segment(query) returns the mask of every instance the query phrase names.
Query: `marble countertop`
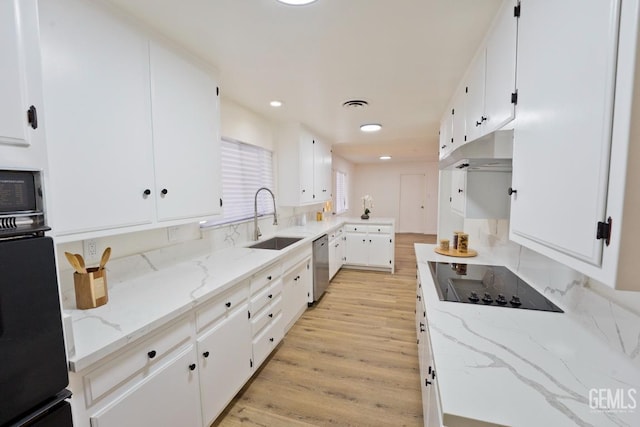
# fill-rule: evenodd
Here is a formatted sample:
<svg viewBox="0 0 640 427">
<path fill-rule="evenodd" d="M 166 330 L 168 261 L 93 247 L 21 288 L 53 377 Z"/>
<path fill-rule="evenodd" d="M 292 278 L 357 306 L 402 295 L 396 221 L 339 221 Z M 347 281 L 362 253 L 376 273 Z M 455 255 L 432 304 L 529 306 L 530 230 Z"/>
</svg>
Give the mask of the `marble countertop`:
<svg viewBox="0 0 640 427">
<path fill-rule="evenodd" d="M 304 225 L 285 228 L 277 231 L 274 236 L 303 237 L 300 241 L 280 251 L 235 247 L 214 251 L 200 250 L 181 262 L 169 262 L 181 249 L 167 248 L 151 253 L 145 253 L 112 262 L 106 267 L 109 278 L 109 301 L 106 305 L 88 310 L 65 310 L 65 315 L 70 317 L 71 331 L 67 331 L 67 339 L 72 341 L 72 350 L 68 356 L 70 371 L 79 372 L 115 352 L 134 342 L 218 295 L 272 263 L 284 258 L 289 254 L 345 223 L 393 224 L 393 218 L 373 218 L 367 221 L 356 218 L 332 217 L 319 222 L 311 221 Z M 272 236 L 263 236 L 261 240 L 266 240 Z"/>
<path fill-rule="evenodd" d="M 458 259 L 435 254 L 435 245 L 416 244 L 415 248 L 425 304 L 444 425 L 451 427 L 465 425 L 554 426 L 640 426 L 640 396 L 636 393 L 640 385 L 640 371 L 621 354 L 603 345 L 588 331 L 567 313 L 555 313 L 448 302 L 439 300 L 427 261 L 462 262 Z M 607 400 L 607 393 L 621 398 L 615 411 L 602 411 L 600 407 L 589 407 L 594 397 Z M 481 252 L 477 258 L 464 258 L 464 263 L 502 265 Z M 468 420 L 479 420 L 479 424 Z"/>
</svg>

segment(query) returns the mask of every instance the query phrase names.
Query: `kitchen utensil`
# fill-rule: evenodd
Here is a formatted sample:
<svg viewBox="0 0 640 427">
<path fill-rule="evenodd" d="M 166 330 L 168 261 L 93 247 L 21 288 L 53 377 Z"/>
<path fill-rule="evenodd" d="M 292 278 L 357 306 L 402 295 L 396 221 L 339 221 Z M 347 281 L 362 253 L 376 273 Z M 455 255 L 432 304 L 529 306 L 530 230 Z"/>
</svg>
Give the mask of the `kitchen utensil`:
<svg viewBox="0 0 640 427">
<path fill-rule="evenodd" d="M 74 255 L 78 262 L 81 268 L 81 271 L 78 272 L 82 273 L 87 274 L 87 271 L 84 259 L 81 254 L 74 254 Z"/>
<path fill-rule="evenodd" d="M 68 261 L 75 271 L 79 273 L 86 273 L 86 271 L 77 258 L 74 254 L 65 251 L 65 255 Z"/>
<path fill-rule="evenodd" d="M 110 257 L 111 253 L 111 248 L 109 247 L 107 247 L 104 251 L 101 258 L 99 266 L 99 270 L 105 269 L 104 268 Z"/>
</svg>

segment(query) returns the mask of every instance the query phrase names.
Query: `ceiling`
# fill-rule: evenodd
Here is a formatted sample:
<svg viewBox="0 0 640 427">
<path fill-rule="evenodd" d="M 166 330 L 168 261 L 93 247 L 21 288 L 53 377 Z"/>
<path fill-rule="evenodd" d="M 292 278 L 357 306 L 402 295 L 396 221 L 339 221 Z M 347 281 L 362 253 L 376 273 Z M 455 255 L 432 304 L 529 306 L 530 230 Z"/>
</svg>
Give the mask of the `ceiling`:
<svg viewBox="0 0 640 427">
<path fill-rule="evenodd" d="M 163 33 L 217 68 L 222 95 L 275 121 L 299 121 L 334 144 L 334 152 L 356 163 L 379 161 L 377 156 L 385 154 L 393 156 L 393 161 L 437 161 L 439 122 L 449 99 L 482 39 L 501 0 L 319 0 L 307 6 L 287 6 L 272 0 L 109 0 L 156 30 Z M 379 123 L 384 126 L 380 132 L 367 134 L 358 130 L 362 123 Z M 366 108 L 348 109 L 341 106 L 349 99 L 361 99 L 370 102 Z M 276 99 L 285 104 L 277 109 L 269 106 L 269 102 Z"/>
</svg>

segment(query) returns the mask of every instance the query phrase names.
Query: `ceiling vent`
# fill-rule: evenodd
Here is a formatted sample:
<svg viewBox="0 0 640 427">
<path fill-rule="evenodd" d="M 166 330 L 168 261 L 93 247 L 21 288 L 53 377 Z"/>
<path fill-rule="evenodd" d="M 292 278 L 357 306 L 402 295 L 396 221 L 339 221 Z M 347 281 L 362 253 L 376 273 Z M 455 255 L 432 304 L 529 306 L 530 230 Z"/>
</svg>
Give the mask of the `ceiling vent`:
<svg viewBox="0 0 640 427">
<path fill-rule="evenodd" d="M 342 106 L 349 109 L 356 109 L 363 108 L 369 105 L 367 101 L 354 99 L 355 100 L 349 100 L 343 103 Z"/>
</svg>

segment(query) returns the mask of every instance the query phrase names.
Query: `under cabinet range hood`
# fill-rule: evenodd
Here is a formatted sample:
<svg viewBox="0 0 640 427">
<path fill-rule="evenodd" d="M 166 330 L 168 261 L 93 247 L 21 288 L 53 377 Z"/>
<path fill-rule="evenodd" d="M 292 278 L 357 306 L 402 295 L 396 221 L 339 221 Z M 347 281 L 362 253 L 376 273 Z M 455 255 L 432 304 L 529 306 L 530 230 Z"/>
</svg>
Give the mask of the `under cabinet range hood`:
<svg viewBox="0 0 640 427">
<path fill-rule="evenodd" d="M 500 171 L 509 172 L 512 170 L 513 137 L 513 129 L 497 131 L 478 139 L 464 144 L 452 151 L 445 157 L 439 161 L 439 170 L 451 170 L 467 168 L 469 170 Z"/>
</svg>

